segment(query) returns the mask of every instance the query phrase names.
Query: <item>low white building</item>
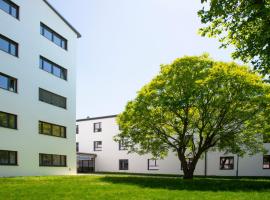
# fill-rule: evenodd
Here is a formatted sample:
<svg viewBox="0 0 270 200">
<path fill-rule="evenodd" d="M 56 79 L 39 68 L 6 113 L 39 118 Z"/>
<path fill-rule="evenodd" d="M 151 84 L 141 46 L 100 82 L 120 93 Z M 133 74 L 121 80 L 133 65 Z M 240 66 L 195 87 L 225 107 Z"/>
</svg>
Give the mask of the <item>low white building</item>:
<svg viewBox="0 0 270 200">
<path fill-rule="evenodd" d="M 45 0 L 0 0 L 0 20 L 1 24 L 0 29 L 0 176 L 50 175 L 71 174 L 76 174 L 75 128 L 76 114 L 76 49 L 77 39 L 81 35 Z"/>
<path fill-rule="evenodd" d="M 151 160 L 151 155 L 145 155 L 141 156 L 134 153 L 132 154 L 127 154 L 126 148 L 113 140 L 113 137 L 119 133 L 119 128 L 116 122 L 116 115 L 82 119 L 77 120 L 77 132 L 76 136 L 77 148 L 77 152 L 90 156 L 93 161 L 90 165 L 95 167 L 95 172 L 118 172 L 137 173 L 160 174 L 183 174 L 181 167 L 180 162 L 174 153 L 170 153 L 169 156 L 162 160 Z M 216 152 L 208 152 L 198 163 L 195 171 L 195 175 L 222 176 L 270 176 L 270 143 L 268 143 L 264 146 L 269 150 L 267 155 L 259 154 L 251 157 L 247 156 L 243 158 L 240 158 L 235 155 Z M 83 166 L 79 164 L 78 168 L 83 168 Z"/>
</svg>

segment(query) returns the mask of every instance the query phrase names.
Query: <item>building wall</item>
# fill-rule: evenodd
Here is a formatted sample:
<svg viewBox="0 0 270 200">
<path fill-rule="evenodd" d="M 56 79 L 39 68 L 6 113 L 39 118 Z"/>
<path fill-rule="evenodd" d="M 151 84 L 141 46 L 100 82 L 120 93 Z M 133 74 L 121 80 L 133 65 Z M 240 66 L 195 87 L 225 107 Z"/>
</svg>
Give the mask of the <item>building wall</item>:
<svg viewBox="0 0 270 200">
<path fill-rule="evenodd" d="M 119 129 L 114 116 L 109 118 L 77 120 L 77 124 L 79 128 L 79 134 L 76 135 L 76 142 L 79 143 L 79 152 L 89 153 L 93 153 L 97 155 L 96 160 L 96 172 L 121 172 L 138 173 L 161 174 L 183 174 L 180 163 L 175 153 L 171 152 L 169 154 L 165 159 L 156 161 L 159 167 L 159 170 L 148 170 L 147 160 L 151 159 L 151 155 L 140 155 L 133 153 L 128 155 L 126 151 L 119 151 L 118 143 L 113 141 L 113 137 L 119 133 Z M 263 156 L 259 154 L 251 157 L 247 156 L 239 159 L 239 176 L 270 176 L 270 170 L 262 170 Z M 224 156 L 234 156 L 234 170 L 219 170 L 220 157 L 225 155 L 220 152 L 207 152 L 207 175 L 220 176 L 236 176 L 237 156 L 228 154 Z M 195 175 L 205 175 L 205 155 L 199 161 L 196 168 Z M 119 170 L 119 159 L 129 159 L 129 170 Z M 93 133 L 93 124 L 97 122 L 102 122 L 102 132 Z M 93 141 L 102 141 L 102 151 L 93 151 Z M 270 150 L 270 144 L 266 144 L 266 148 Z"/>
<path fill-rule="evenodd" d="M 13 2 L 20 6 L 20 19 L 18 20 L 6 13 L 0 10 L 0 33 L 19 43 L 19 54 L 18 58 L 1 51 L 0 52 L 0 72 L 9 75 L 18 79 L 18 93 L 13 93 L 0 88 L 0 111 L 16 114 L 18 118 L 18 130 L 14 130 L 0 127 L 0 150 L 12 150 L 18 152 L 18 166 L 0 166 L 0 176 L 37 175 L 62 174 L 76 174 L 76 168 L 75 137 L 76 105 L 76 71 L 75 60 L 77 35 L 41 0 L 13 0 Z M 39 68 L 39 56 L 41 55 L 65 68 L 68 70 L 68 77 L 67 81 L 61 79 L 51 74 L 44 71 Z M 38 127 L 39 120 L 65 126 L 67 130 L 67 138 L 60 138 L 49 136 L 39 134 Z M 67 98 L 67 110 L 51 105 L 39 101 L 39 87 L 60 95 Z M 39 167 L 39 153 L 67 155 L 67 167 Z M 68 40 L 68 52 L 47 39 L 40 34 L 40 21 L 45 24 Z"/>
</svg>

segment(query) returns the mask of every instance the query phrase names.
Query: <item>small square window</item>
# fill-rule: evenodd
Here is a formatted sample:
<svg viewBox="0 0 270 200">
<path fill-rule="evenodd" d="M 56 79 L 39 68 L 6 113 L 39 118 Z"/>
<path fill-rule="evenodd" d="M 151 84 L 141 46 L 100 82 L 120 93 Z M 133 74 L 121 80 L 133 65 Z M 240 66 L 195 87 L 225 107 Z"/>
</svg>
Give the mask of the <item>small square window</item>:
<svg viewBox="0 0 270 200">
<path fill-rule="evenodd" d="M 102 132 L 101 122 L 96 122 L 98 123 L 94 123 L 94 132 Z"/>
<path fill-rule="evenodd" d="M 263 158 L 263 169 L 270 169 L 270 155 L 264 155 Z"/>
<path fill-rule="evenodd" d="M 230 156 L 232 157 L 220 157 L 220 170 L 230 170 L 234 169 L 234 157 Z"/>
<path fill-rule="evenodd" d="M 119 162 L 119 170 L 128 170 L 129 166 L 128 167 L 129 163 L 128 165 L 128 159 L 120 159 Z"/>
<path fill-rule="evenodd" d="M 102 141 L 94 141 L 94 151 L 102 151 Z"/>
<path fill-rule="evenodd" d="M 157 160 L 153 159 L 148 159 L 148 170 L 159 170 L 159 167 L 157 163 Z"/>
</svg>

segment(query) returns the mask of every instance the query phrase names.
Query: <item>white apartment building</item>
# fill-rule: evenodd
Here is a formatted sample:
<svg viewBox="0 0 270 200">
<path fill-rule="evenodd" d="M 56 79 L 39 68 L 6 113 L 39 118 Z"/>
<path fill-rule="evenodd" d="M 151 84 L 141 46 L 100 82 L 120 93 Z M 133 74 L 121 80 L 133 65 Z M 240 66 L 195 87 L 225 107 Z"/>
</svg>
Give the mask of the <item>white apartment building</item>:
<svg viewBox="0 0 270 200">
<path fill-rule="evenodd" d="M 0 176 L 50 175 L 76 174 L 75 128 L 76 112 L 76 44 L 80 34 L 45 0 L 0 0 L 0 20 L 1 24 L 0 29 Z"/>
<path fill-rule="evenodd" d="M 78 168 L 79 172 L 84 172 L 91 171 L 93 166 L 94 166 L 96 172 L 118 172 L 156 174 L 183 174 L 181 167 L 180 162 L 175 154 L 171 153 L 164 160 L 152 160 L 152 155 L 145 155 L 141 156 L 137 154 L 128 154 L 123 145 L 118 143 L 113 140 L 113 137 L 119 133 L 119 128 L 116 122 L 116 115 L 82 119 L 77 120 L 76 140 L 77 144 L 78 160 Z M 269 150 L 266 155 L 260 154 L 252 156 L 246 156 L 242 158 L 232 154 L 224 154 L 220 152 L 208 152 L 198 163 L 195 171 L 195 175 L 222 176 L 270 176 L 270 143 L 265 143 L 265 147 Z M 90 165 L 87 164 L 87 159 L 91 159 Z M 87 169 L 88 166 L 92 167 Z"/>
</svg>

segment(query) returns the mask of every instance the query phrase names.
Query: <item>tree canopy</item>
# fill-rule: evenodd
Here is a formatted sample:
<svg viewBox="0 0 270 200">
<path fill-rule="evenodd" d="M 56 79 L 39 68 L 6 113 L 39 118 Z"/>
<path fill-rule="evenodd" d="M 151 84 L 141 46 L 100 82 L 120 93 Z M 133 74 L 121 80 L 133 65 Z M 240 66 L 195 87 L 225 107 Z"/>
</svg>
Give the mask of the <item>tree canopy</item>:
<svg viewBox="0 0 270 200">
<path fill-rule="evenodd" d="M 200 0 L 205 5 L 198 13 L 201 18 L 201 22 L 208 25 L 200 30 L 201 35 L 211 37 L 218 37 L 220 42 L 222 43 L 221 47 L 226 47 L 231 44 L 235 47 L 235 51 L 232 55 L 233 58 L 240 59 L 245 62 L 251 62 L 256 70 L 258 70 L 262 75 L 270 75 L 270 4 L 270 0 Z"/>
<path fill-rule="evenodd" d="M 182 164 L 185 178 L 192 178 L 194 170 L 198 161 L 205 151 L 213 149 L 235 153 L 242 155 L 246 153 L 254 154 L 263 150 L 263 143 L 261 137 L 262 133 L 265 133 L 269 121 L 265 121 L 268 115 L 267 110 L 270 104 L 270 86 L 262 81 L 262 77 L 245 66 L 241 66 L 235 63 L 230 63 L 218 62 L 210 59 L 208 55 L 200 56 L 188 56 L 177 59 L 171 64 L 161 66 L 161 71 L 152 81 L 144 86 L 138 93 L 136 98 L 128 103 L 124 111 L 116 118 L 121 128 L 121 132 L 114 140 L 119 141 L 124 140 L 130 152 L 135 152 L 141 154 L 151 153 L 154 158 L 164 158 L 171 151 L 175 152 Z M 191 163 L 186 162 L 187 158 L 193 158 Z"/>
</svg>

